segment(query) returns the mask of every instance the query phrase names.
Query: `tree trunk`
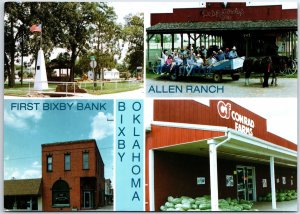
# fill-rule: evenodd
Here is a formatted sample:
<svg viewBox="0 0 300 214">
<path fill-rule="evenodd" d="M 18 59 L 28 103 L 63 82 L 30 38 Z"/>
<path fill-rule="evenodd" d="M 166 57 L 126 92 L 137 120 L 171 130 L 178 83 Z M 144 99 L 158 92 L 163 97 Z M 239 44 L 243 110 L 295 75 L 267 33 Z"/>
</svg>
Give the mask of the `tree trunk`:
<svg viewBox="0 0 300 214">
<path fill-rule="evenodd" d="M 15 50 L 15 46 L 14 35 L 13 26 L 14 22 L 12 19 L 10 25 L 11 36 L 13 41 L 12 40 L 12 44 L 10 48 L 10 74 L 8 76 L 8 86 L 10 87 L 14 87 L 15 85 L 15 67 L 14 62 Z"/>
<path fill-rule="evenodd" d="M 70 75 L 69 80 L 70 82 L 74 82 L 75 64 L 76 60 L 77 57 L 76 54 L 76 48 L 75 50 L 73 49 L 72 48 L 71 60 L 71 64 Z"/>
<path fill-rule="evenodd" d="M 6 74 L 4 72 L 4 82 L 5 82 L 7 77 L 10 75 L 11 71 L 10 70 L 10 66 L 8 57 L 6 53 L 4 53 L 4 57 L 5 69 L 7 71 Z"/>
</svg>

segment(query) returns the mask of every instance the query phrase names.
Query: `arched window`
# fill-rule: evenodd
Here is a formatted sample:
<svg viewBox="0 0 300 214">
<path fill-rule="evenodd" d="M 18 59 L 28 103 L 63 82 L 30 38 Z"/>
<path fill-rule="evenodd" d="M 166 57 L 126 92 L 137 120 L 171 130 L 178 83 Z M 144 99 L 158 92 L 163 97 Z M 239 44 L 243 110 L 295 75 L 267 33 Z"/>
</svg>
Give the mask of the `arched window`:
<svg viewBox="0 0 300 214">
<path fill-rule="evenodd" d="M 58 180 L 53 184 L 52 189 L 52 206 L 65 207 L 69 207 L 70 205 L 70 190 L 69 186 L 67 182 L 63 180 Z"/>
</svg>

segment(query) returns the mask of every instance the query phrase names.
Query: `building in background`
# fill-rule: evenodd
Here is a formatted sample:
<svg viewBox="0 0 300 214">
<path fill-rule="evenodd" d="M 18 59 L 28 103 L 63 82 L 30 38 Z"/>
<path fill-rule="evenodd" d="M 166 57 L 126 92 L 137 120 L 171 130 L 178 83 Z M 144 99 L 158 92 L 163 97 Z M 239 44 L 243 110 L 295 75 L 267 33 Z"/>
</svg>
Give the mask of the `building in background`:
<svg viewBox="0 0 300 214">
<path fill-rule="evenodd" d="M 107 80 L 115 80 L 120 78 L 120 72 L 116 69 L 111 69 L 113 70 L 108 71 L 110 70 L 105 70 L 104 73 L 104 79 Z"/>
<path fill-rule="evenodd" d="M 111 181 L 110 179 L 105 179 L 105 205 L 112 205 L 113 203 L 113 190 L 112 186 Z"/>
<path fill-rule="evenodd" d="M 14 179 L 10 180 L 5 180 L 4 183 L 4 209 L 8 210 L 17 211 L 42 211 L 42 180 L 43 179 L 40 178 L 36 179 L 26 179 L 18 180 Z"/>
<path fill-rule="evenodd" d="M 104 165 L 95 140 L 81 140 L 79 141 L 61 142 L 42 145 L 42 161 L 43 195 L 43 211 L 65 211 L 89 209 L 94 209 L 98 207 L 104 206 L 105 194 L 105 190 Z"/>
</svg>

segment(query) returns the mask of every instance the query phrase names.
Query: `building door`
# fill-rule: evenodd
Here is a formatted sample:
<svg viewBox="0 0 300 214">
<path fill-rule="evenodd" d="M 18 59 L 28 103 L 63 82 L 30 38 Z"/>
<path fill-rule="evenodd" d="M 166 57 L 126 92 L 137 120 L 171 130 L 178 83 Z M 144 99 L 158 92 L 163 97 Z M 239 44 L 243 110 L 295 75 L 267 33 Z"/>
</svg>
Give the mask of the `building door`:
<svg viewBox="0 0 300 214">
<path fill-rule="evenodd" d="M 244 166 L 237 166 L 237 196 L 240 201 L 242 199 L 252 201 L 256 201 L 256 192 L 255 173 L 255 169 L 254 167 Z"/>
<path fill-rule="evenodd" d="M 93 206 L 93 193 L 90 191 L 84 191 L 83 194 L 83 207 L 86 208 L 92 208 Z"/>
</svg>

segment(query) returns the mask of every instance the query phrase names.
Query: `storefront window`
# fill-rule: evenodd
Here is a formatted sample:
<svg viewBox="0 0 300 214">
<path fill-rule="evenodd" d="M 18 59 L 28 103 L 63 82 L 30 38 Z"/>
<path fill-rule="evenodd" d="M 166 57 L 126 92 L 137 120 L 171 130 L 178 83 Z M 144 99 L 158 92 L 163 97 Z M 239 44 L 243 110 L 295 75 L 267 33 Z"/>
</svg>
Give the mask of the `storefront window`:
<svg viewBox="0 0 300 214">
<path fill-rule="evenodd" d="M 84 152 L 83 155 L 83 169 L 89 169 L 89 153 L 88 152 Z"/>
<path fill-rule="evenodd" d="M 66 171 L 71 170 L 71 159 L 70 161 L 71 157 L 70 154 L 65 154 L 64 159 L 64 167 Z"/>
<path fill-rule="evenodd" d="M 53 157 L 50 155 L 48 155 L 47 158 L 47 171 L 49 172 L 53 171 Z"/>
<path fill-rule="evenodd" d="M 53 184 L 52 191 L 52 206 L 61 207 L 69 207 L 70 205 L 70 192 L 68 183 L 63 180 L 58 180 Z"/>
</svg>

